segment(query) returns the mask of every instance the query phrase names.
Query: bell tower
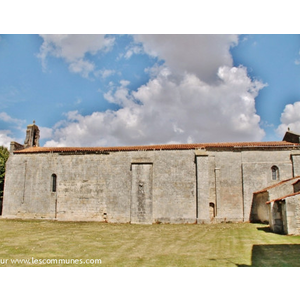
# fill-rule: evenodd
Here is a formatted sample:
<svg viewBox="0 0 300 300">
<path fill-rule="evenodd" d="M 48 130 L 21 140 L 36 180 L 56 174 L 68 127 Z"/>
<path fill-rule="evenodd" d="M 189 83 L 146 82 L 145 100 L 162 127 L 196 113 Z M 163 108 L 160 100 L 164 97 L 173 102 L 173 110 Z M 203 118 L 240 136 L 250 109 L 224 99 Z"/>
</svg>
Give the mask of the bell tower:
<svg viewBox="0 0 300 300">
<path fill-rule="evenodd" d="M 39 129 L 37 125 L 35 125 L 35 121 L 33 121 L 33 124 L 28 125 L 27 128 L 26 133 L 26 137 L 24 143 L 24 148 L 35 147 L 39 147 L 40 130 Z"/>
</svg>

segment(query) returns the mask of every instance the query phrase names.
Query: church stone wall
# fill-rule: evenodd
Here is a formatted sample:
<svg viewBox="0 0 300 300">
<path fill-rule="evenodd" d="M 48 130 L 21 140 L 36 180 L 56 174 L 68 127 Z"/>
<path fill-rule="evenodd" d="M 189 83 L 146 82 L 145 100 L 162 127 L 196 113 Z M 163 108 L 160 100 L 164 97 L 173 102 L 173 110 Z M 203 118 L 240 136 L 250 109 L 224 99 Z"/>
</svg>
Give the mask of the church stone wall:
<svg viewBox="0 0 300 300">
<path fill-rule="evenodd" d="M 104 220 L 106 211 L 105 198 L 106 184 L 105 179 L 106 165 L 106 157 L 102 155 L 90 155 L 86 157 L 83 155 L 54 155 L 53 160 L 57 161 L 56 168 L 51 170 L 48 174 L 49 182 L 52 172 L 57 176 L 57 191 L 50 193 L 56 195 L 57 201 L 57 218 L 61 220 L 95 220 L 100 221 Z"/>
<path fill-rule="evenodd" d="M 256 150 L 229 151 L 225 150 L 214 151 L 190 150 L 171 150 L 112 152 L 99 154 L 69 153 L 48 153 L 12 154 L 8 161 L 4 195 L 3 216 L 8 217 L 48 218 L 62 220 L 89 220 L 125 223 L 129 222 L 142 223 L 160 222 L 169 223 L 202 223 L 214 221 L 218 222 L 235 221 L 249 221 L 253 192 L 275 183 L 272 179 L 271 167 L 275 165 L 279 168 L 280 180 L 292 177 L 293 169 L 289 150 L 275 151 L 265 149 L 260 151 Z M 52 191 L 51 182 L 53 173 L 57 179 L 56 191 Z"/>
<path fill-rule="evenodd" d="M 126 223 L 131 221 L 132 191 L 136 188 L 131 185 L 137 183 L 132 178 L 134 169 L 133 165 L 146 164 L 153 164 L 152 194 L 151 198 L 152 204 L 152 222 L 170 222 L 174 223 L 195 222 L 196 216 L 195 208 L 196 202 L 195 197 L 196 191 L 194 151 L 183 151 L 149 152 L 143 151 L 139 152 L 112 152 L 108 154 L 62 155 L 58 154 L 21 154 L 11 156 L 8 167 L 7 182 L 5 189 L 5 202 L 3 216 L 55 218 L 59 220 L 89 220 Z M 51 192 L 51 177 L 53 173 L 57 176 L 57 192 Z"/>
<path fill-rule="evenodd" d="M 293 168 L 292 163 L 290 157 L 290 151 L 260 151 L 242 151 L 242 165 L 243 181 L 244 215 L 244 220 L 249 220 L 250 216 L 251 207 L 253 200 L 253 193 L 282 180 L 284 180 L 293 177 Z M 279 170 L 279 176 L 278 180 L 272 180 L 272 174 L 271 169 L 275 164 Z"/>
<path fill-rule="evenodd" d="M 178 150 L 176 151 L 155 151 L 153 166 L 153 213 L 155 222 L 188 223 L 194 223 L 196 220 L 196 179 L 195 181 L 196 174 L 195 155 L 193 150 L 183 151 Z"/>
<path fill-rule="evenodd" d="M 216 170 L 219 174 L 216 183 L 216 187 L 218 190 L 219 195 L 217 200 L 216 207 L 217 213 L 215 218 L 225 221 L 243 221 L 243 205 L 242 184 L 241 161 L 241 153 L 239 152 L 223 151 L 225 152 L 215 152 L 215 162 Z"/>
<path fill-rule="evenodd" d="M 54 218 L 55 208 L 55 203 L 49 192 L 50 190 L 50 170 L 55 169 L 53 165 L 55 162 L 51 159 L 51 155 L 35 155 L 19 156 L 11 155 L 7 163 L 7 169 L 5 187 L 5 200 L 3 208 L 3 215 L 27 218 L 25 217 L 32 218 L 38 217 L 49 218 Z"/>
</svg>

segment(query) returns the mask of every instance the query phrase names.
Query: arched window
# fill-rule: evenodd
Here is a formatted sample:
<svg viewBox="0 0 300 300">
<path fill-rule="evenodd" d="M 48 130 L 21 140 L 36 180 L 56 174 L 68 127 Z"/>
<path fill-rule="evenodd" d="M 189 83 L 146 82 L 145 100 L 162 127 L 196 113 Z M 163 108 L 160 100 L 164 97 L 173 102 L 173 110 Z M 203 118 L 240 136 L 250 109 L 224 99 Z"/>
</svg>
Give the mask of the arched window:
<svg viewBox="0 0 300 300">
<path fill-rule="evenodd" d="M 279 180 L 279 170 L 277 166 L 272 166 L 271 170 L 272 172 L 272 180 Z"/>
<path fill-rule="evenodd" d="M 51 177 L 51 190 L 52 192 L 56 192 L 57 188 L 57 176 L 56 174 L 52 174 Z"/>
<path fill-rule="evenodd" d="M 212 220 L 215 216 L 215 204 L 211 202 L 209 204 L 209 211 L 210 219 Z"/>
</svg>

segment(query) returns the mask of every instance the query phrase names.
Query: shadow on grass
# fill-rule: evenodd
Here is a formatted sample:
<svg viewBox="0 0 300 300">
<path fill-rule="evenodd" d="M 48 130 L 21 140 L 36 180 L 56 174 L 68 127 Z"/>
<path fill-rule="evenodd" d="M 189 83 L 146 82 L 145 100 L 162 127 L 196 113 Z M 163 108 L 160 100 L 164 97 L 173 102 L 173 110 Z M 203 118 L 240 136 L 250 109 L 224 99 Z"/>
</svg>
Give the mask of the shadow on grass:
<svg viewBox="0 0 300 300">
<path fill-rule="evenodd" d="M 236 265 L 239 267 L 300 267 L 300 244 L 279 244 L 277 245 L 253 245 L 252 250 L 252 256 L 251 265 Z"/>
<path fill-rule="evenodd" d="M 257 230 L 266 232 L 267 233 L 273 233 L 270 228 L 270 226 L 267 226 L 263 227 L 258 227 Z"/>
</svg>

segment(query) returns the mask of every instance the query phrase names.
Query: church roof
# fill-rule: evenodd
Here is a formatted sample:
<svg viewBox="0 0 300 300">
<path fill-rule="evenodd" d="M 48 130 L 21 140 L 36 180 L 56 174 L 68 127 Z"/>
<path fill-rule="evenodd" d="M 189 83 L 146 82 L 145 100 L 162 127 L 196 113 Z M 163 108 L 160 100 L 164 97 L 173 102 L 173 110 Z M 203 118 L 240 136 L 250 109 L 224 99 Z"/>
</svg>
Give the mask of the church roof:
<svg viewBox="0 0 300 300">
<path fill-rule="evenodd" d="M 226 150 L 251 149 L 274 148 L 299 148 L 300 144 L 283 141 L 277 141 L 273 142 L 243 142 L 221 143 L 211 143 L 189 144 L 174 144 L 156 145 L 134 146 L 103 147 L 32 147 L 20 150 L 14 151 L 15 154 L 36 153 L 69 153 L 79 152 L 95 153 L 108 152 L 131 151 L 139 151 L 172 150 L 195 150 L 199 149 L 214 150 Z"/>
</svg>

